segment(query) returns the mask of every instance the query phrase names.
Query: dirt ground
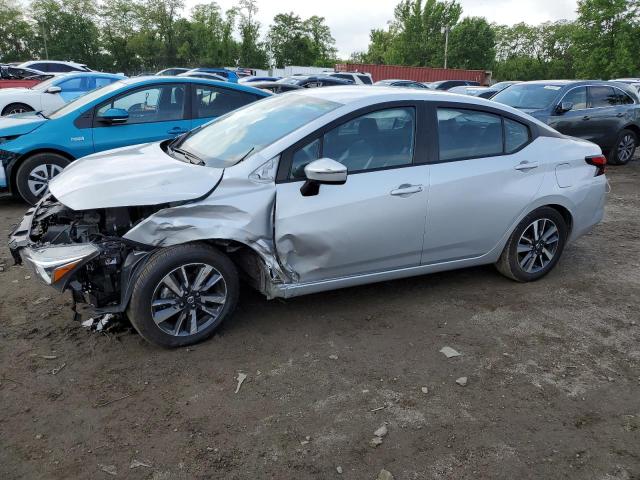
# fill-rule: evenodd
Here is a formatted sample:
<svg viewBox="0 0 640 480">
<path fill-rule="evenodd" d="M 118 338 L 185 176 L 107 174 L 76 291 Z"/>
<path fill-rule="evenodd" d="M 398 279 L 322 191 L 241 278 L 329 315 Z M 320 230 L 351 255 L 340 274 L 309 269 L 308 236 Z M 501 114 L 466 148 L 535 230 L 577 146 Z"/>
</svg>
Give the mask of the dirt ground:
<svg viewBox="0 0 640 480">
<path fill-rule="evenodd" d="M 0 479 L 309 479 L 375 479 L 383 467 L 399 479 L 640 479 L 640 160 L 625 167 L 609 168 L 612 187 L 605 220 L 594 232 L 568 247 L 556 271 L 535 284 L 521 285 L 501 277 L 492 267 L 476 268 L 302 297 L 288 301 L 268 301 L 246 288 L 235 316 L 216 337 L 193 348 L 171 351 L 156 349 L 129 331 L 107 334 L 89 333 L 72 320 L 69 299 L 40 284 L 27 268 L 13 266 L 4 240 L 0 248 L 0 287 Z M 7 233 L 26 208 L 9 198 L 0 200 L 0 232 Z M 374 431 L 386 423 L 388 431 L 380 446 L 370 446 Z M 449 360 L 438 351 L 448 345 L 462 354 Z M 239 371 L 248 377 L 235 394 Z M 462 376 L 469 378 L 466 387 L 455 383 Z"/>
</svg>

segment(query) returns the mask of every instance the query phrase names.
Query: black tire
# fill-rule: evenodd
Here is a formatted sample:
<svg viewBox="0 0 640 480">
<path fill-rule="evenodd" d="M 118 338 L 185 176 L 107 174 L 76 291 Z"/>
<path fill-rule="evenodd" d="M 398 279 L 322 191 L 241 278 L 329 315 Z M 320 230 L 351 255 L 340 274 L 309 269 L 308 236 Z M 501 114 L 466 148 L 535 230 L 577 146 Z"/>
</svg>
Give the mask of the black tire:
<svg viewBox="0 0 640 480">
<path fill-rule="evenodd" d="M 237 304 L 239 293 L 239 279 L 237 269 L 228 257 L 213 247 L 202 243 L 191 243 L 161 249 L 153 255 L 135 280 L 132 296 L 127 311 L 127 316 L 138 333 L 147 341 L 160 347 L 173 348 L 194 344 L 209 338 L 233 312 Z M 222 277 L 226 291 L 226 299 L 218 315 L 211 324 L 193 334 L 184 333 L 179 336 L 167 332 L 154 321 L 152 314 L 152 303 L 156 290 L 167 275 L 183 266 L 188 266 L 199 263 L 213 267 Z"/>
<path fill-rule="evenodd" d="M 32 155 L 22 162 L 17 170 L 15 186 L 18 194 L 23 200 L 32 205 L 36 203 L 47 190 L 46 186 L 48 182 L 37 182 L 38 187 L 42 184 L 44 187 L 41 192 L 34 193 L 29 184 L 30 176 L 35 169 L 39 168 L 43 168 L 50 173 L 50 178 L 52 178 L 69 164 L 70 160 L 63 156 L 55 153 L 44 152 Z"/>
<path fill-rule="evenodd" d="M 631 130 L 624 129 L 619 134 L 616 140 L 615 146 L 611 150 L 608 155 L 608 163 L 615 165 L 623 165 L 628 163 L 633 158 L 638 142 L 638 136 Z"/>
<path fill-rule="evenodd" d="M 2 111 L 2 116 L 8 115 L 16 113 L 29 112 L 34 111 L 34 109 L 28 105 L 23 103 L 11 103 L 5 107 Z"/>
<path fill-rule="evenodd" d="M 558 211 L 550 207 L 541 207 L 527 215 L 518 225 L 510 237 L 498 261 L 495 265 L 499 272 L 505 276 L 519 282 L 529 282 L 538 280 L 549 273 L 557 264 L 565 246 L 568 233 L 566 221 Z M 541 251 L 538 258 L 533 260 L 533 268 L 529 272 L 521 264 L 528 267 L 532 256 L 536 255 L 538 243 L 533 242 L 531 252 L 517 252 L 523 234 L 527 231 L 527 236 L 533 236 L 533 227 L 529 230 L 533 223 L 538 220 L 545 220 L 553 222 L 557 228 L 557 243 L 553 242 L 555 249 L 551 251 L 551 247 L 546 246 L 548 252 L 554 252 L 551 260 Z M 548 263 L 543 266 L 543 258 L 547 258 Z M 554 240 L 554 236 L 549 236 L 550 244 Z M 529 244 L 524 240 L 522 246 Z M 551 228 L 544 231 L 551 232 Z M 529 254 L 529 260 L 525 260 Z M 545 227 L 550 224 L 544 223 Z"/>
</svg>

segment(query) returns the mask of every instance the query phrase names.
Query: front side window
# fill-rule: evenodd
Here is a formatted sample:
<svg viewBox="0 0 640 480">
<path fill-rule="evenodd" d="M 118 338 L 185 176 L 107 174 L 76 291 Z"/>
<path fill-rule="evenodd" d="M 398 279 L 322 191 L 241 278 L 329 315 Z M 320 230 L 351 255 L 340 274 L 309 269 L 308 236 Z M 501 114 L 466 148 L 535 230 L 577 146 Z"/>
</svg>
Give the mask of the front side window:
<svg viewBox="0 0 640 480">
<path fill-rule="evenodd" d="M 587 108 L 587 91 L 586 87 L 577 87 L 568 92 L 565 96 L 562 101 L 565 102 L 572 102 L 574 110 L 582 110 Z"/>
<path fill-rule="evenodd" d="M 183 118 L 185 87 L 184 85 L 164 85 L 138 90 L 117 98 L 99 107 L 97 114 L 98 117 L 109 109 L 113 108 L 126 110 L 129 114 L 129 118 L 126 123 L 131 124 L 178 120 Z"/>
<path fill-rule="evenodd" d="M 81 92 L 86 90 L 83 80 L 86 80 L 81 77 L 77 77 L 58 83 L 58 86 L 63 90 L 61 91 L 67 93 L 76 92 Z"/>
<path fill-rule="evenodd" d="M 290 175 L 292 179 L 304 179 L 304 167 L 320 156 L 330 158 L 347 166 L 349 173 L 352 173 L 411 164 L 413 160 L 415 129 L 415 110 L 409 106 L 378 111 L 366 114 L 349 121 L 325 133 L 322 139 L 315 140 L 294 153 Z"/>
<path fill-rule="evenodd" d="M 501 116 L 483 112 L 469 110 L 441 108 L 438 112 L 438 124 L 440 157 L 441 161 L 480 157 L 488 157 L 503 154 L 503 142 L 502 121 Z"/>
<path fill-rule="evenodd" d="M 194 118 L 202 118 L 217 117 L 255 101 L 257 97 L 251 94 L 230 89 L 216 87 L 196 85 L 193 109 Z"/>
<path fill-rule="evenodd" d="M 595 86 L 593 87 L 589 87 L 589 91 L 590 103 L 591 108 L 597 108 L 608 107 L 616 105 L 617 98 L 613 88 L 606 86 Z"/>
</svg>

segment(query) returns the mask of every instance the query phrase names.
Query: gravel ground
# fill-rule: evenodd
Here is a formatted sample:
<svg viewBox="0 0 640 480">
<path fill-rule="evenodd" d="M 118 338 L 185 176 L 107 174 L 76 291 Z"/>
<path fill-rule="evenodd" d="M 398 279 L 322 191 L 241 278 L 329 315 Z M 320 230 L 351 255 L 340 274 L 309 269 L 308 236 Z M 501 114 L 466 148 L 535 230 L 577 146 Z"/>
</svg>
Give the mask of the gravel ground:
<svg viewBox="0 0 640 480">
<path fill-rule="evenodd" d="M 640 479 L 640 162 L 609 170 L 612 187 L 605 221 L 591 233 L 568 247 L 557 269 L 536 284 L 520 285 L 501 277 L 492 267 L 476 268 L 302 297 L 288 301 L 265 301 L 259 294 L 244 289 L 237 315 L 212 339 L 193 348 L 171 351 L 151 347 L 130 331 L 105 334 L 89 333 L 72 320 L 69 299 L 40 284 L 26 267 L 14 267 L 4 241 L 0 247 L 2 299 L 0 306 L 0 477 L 4 479 L 176 479 L 315 478 L 375 479 L 383 467 L 399 479 Z M 23 204 L 0 198 L 0 232 L 8 233 L 25 209 Z M 377 447 L 371 445 L 374 432 L 384 424 L 388 432 Z M 438 351 L 448 345 L 462 354 L 450 359 Z M 235 394 L 239 372 L 248 376 Z M 467 377 L 466 387 L 455 383 L 461 377 Z"/>
</svg>

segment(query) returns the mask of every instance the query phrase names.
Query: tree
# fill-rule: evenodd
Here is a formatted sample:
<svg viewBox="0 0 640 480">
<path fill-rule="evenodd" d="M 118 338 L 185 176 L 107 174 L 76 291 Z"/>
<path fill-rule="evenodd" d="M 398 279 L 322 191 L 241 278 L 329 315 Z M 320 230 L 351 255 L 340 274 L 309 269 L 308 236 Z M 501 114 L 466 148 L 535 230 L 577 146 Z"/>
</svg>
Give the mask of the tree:
<svg viewBox="0 0 640 480">
<path fill-rule="evenodd" d="M 109 57 L 114 71 L 133 73 L 140 69 L 140 59 L 137 54 L 134 39 L 140 27 L 140 18 L 142 14 L 142 7 L 139 1 L 123 0 L 112 0 L 103 3 L 100 11 L 102 30 L 101 42 Z"/>
<path fill-rule="evenodd" d="M 496 44 L 495 33 L 491 26 L 485 18 L 477 17 L 469 17 L 464 19 L 451 30 L 449 41 L 449 64 L 452 68 L 469 69 L 491 69 L 495 58 L 496 51 L 495 44 Z"/>
<path fill-rule="evenodd" d="M 25 19 L 23 15 L 22 10 L 14 0 L 0 0 L 0 62 L 7 62 L 25 60 L 32 56 L 32 51 L 35 46 L 32 41 L 34 34 L 31 26 Z"/>
<path fill-rule="evenodd" d="M 292 12 L 285 14 L 277 14 L 274 18 L 274 23 L 270 26 L 267 38 L 270 51 L 277 68 L 281 68 L 288 65 L 311 65 L 314 60 L 313 44 L 307 34 L 304 23 L 299 16 Z"/>
<path fill-rule="evenodd" d="M 268 68 L 268 56 L 265 47 L 259 40 L 261 24 L 255 18 L 258 11 L 256 0 L 239 0 L 238 13 L 240 17 L 239 24 L 239 32 L 241 40 L 239 48 L 239 64 L 250 66 L 256 68 Z"/>
<path fill-rule="evenodd" d="M 578 56 L 576 62 L 576 68 L 578 76 L 596 78 L 612 78 L 636 74 L 640 65 L 638 58 L 639 39 L 638 26 L 638 18 L 639 0 L 579 0 L 578 5 L 577 31 L 575 39 Z"/>
<path fill-rule="evenodd" d="M 311 47 L 314 58 L 313 65 L 327 67 L 332 66 L 335 62 L 337 51 L 335 47 L 335 40 L 332 35 L 330 29 L 325 23 L 325 18 L 314 15 L 303 22 L 303 26 L 306 31 L 311 43 Z"/>
</svg>

